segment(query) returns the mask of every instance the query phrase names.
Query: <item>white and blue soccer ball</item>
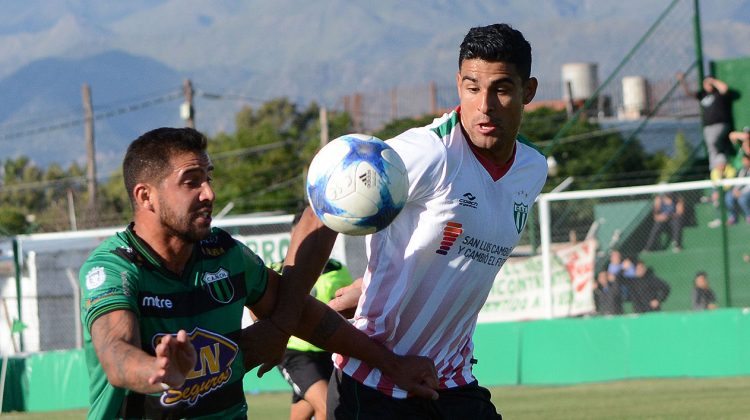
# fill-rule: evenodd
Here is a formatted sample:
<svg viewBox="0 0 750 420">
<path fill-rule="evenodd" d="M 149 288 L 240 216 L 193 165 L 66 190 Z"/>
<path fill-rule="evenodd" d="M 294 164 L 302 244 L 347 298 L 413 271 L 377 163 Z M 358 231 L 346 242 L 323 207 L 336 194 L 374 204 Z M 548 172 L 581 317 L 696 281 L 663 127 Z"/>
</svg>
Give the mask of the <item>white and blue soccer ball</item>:
<svg viewBox="0 0 750 420">
<path fill-rule="evenodd" d="M 395 150 L 376 137 L 360 134 L 348 134 L 331 141 L 316 154 L 309 167 L 307 178 L 307 193 L 310 204 L 315 213 L 326 226 L 338 232 L 350 235 L 367 235 L 383 229 L 393 221 L 405 204 L 408 190 L 408 177 L 404 163 Z"/>
</svg>

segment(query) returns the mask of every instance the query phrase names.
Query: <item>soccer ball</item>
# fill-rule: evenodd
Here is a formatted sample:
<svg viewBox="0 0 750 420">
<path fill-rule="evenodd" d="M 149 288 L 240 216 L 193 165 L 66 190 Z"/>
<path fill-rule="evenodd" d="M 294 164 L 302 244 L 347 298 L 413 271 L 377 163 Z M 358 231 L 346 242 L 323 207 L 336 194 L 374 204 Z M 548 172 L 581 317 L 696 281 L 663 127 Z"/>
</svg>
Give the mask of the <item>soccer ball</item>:
<svg viewBox="0 0 750 420">
<path fill-rule="evenodd" d="M 328 227 L 338 232 L 350 235 L 367 235 L 381 230 L 390 224 L 404 206 L 408 190 L 408 179 L 405 165 L 397 153 L 383 141 L 375 137 L 361 134 L 349 134 L 337 138 L 325 145 L 313 158 L 308 171 L 306 188 L 310 204 L 318 218 Z"/>
</svg>

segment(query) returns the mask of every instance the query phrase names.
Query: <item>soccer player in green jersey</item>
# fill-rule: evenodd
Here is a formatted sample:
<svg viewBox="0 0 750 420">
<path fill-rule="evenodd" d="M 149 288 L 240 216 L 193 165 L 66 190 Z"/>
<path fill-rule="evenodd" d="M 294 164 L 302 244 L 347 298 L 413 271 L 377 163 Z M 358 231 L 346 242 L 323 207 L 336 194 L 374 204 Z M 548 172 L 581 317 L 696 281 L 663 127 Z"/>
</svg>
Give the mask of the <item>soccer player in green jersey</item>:
<svg viewBox="0 0 750 420">
<path fill-rule="evenodd" d="M 143 135 L 130 144 L 123 163 L 124 180 L 134 211 L 133 221 L 125 230 L 104 241 L 87 259 L 80 272 L 86 359 L 90 377 L 90 418 L 246 418 L 247 408 L 242 387 L 243 375 L 260 364 L 259 376 L 278 364 L 291 334 L 326 349 L 358 357 L 382 370 L 391 380 L 421 397 L 436 398 L 437 381 L 434 365 L 426 358 L 397 356 L 348 324 L 343 318 L 310 295 L 304 295 L 289 286 L 302 280 L 312 284 L 319 274 L 303 267 L 309 264 L 303 259 L 285 268 L 284 277 L 265 267 L 259 257 L 220 228 L 211 228 L 212 207 L 215 196 L 210 182 L 213 166 L 206 151 L 207 138 L 193 129 L 158 128 Z M 242 311 L 246 305 L 261 320 L 242 330 L 241 326 Z M 310 260 L 311 266 L 322 266 L 322 261 Z"/>
</svg>

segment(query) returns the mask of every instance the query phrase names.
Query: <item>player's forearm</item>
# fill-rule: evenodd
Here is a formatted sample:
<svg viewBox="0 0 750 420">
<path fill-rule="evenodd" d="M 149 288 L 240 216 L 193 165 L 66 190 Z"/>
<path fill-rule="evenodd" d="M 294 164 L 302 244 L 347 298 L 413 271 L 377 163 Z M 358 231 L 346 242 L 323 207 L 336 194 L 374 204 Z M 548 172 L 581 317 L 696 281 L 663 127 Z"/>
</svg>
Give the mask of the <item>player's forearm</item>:
<svg viewBox="0 0 750 420">
<path fill-rule="evenodd" d="M 388 371 L 394 362 L 395 355 L 384 346 L 371 339 L 363 332 L 355 328 L 335 311 L 308 295 L 303 308 L 302 319 L 306 321 L 301 323 L 294 335 L 301 338 L 329 351 L 348 355 L 364 361 L 371 366 Z"/>
<path fill-rule="evenodd" d="M 156 358 L 143 351 L 140 347 L 139 329 L 135 317 L 132 312 L 119 310 L 102 315 L 93 322 L 90 330 L 93 345 L 100 363 L 107 377 L 108 382 L 117 387 L 129 389 L 141 393 L 152 393 L 164 390 L 159 384 L 149 384 L 149 380 L 156 372 Z"/>
<path fill-rule="evenodd" d="M 164 389 L 161 384 L 149 384 L 149 378 L 155 375 L 155 358 L 147 354 L 140 349 L 124 342 L 119 342 L 112 345 L 110 350 L 106 352 L 110 354 L 100 356 L 100 360 L 109 382 L 115 387 L 124 388 L 143 394 L 162 392 Z"/>
<path fill-rule="evenodd" d="M 324 226 L 308 207 L 294 230 L 284 264 L 283 279 L 279 286 L 276 308 L 272 317 L 273 322 L 283 330 L 289 332 L 295 330 L 300 319 L 305 298 L 318 278 L 329 257 L 336 239 L 337 233 Z"/>
</svg>

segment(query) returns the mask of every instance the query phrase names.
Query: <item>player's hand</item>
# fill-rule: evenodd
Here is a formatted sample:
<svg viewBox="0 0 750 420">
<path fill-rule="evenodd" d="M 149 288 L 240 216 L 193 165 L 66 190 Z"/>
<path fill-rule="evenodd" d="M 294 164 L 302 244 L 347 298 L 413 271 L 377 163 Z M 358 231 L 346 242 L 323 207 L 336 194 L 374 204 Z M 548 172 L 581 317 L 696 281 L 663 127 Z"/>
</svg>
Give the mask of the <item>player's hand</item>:
<svg viewBox="0 0 750 420">
<path fill-rule="evenodd" d="M 677 72 L 676 75 L 677 80 L 683 80 L 685 76 L 683 72 Z"/>
<path fill-rule="evenodd" d="M 384 374 L 392 381 L 401 388 L 405 390 L 411 395 L 423 398 L 435 400 L 438 399 L 438 380 L 435 366 L 433 361 L 427 357 L 419 356 L 398 356 L 394 355 L 395 360 L 386 367 L 382 369 Z"/>
<path fill-rule="evenodd" d="M 352 318 L 356 309 L 360 297 L 362 292 L 362 278 L 359 278 L 349 285 L 336 290 L 335 294 L 335 298 L 328 302 L 328 306 L 340 313 L 346 318 Z"/>
<path fill-rule="evenodd" d="M 195 349 L 192 344 L 190 339 L 185 330 L 180 330 L 176 336 L 169 334 L 163 336 L 155 349 L 155 373 L 149 379 L 149 383 L 153 385 L 161 383 L 163 387 L 179 388 L 183 385 L 187 376 L 195 367 L 197 357 Z"/>
<path fill-rule="evenodd" d="M 281 362 L 288 341 L 290 336 L 278 328 L 270 320 L 259 320 L 243 330 L 239 345 L 243 352 L 243 362 L 247 372 L 257 366 L 261 365 L 257 373 L 258 377 L 262 377 L 263 375 Z"/>
</svg>

